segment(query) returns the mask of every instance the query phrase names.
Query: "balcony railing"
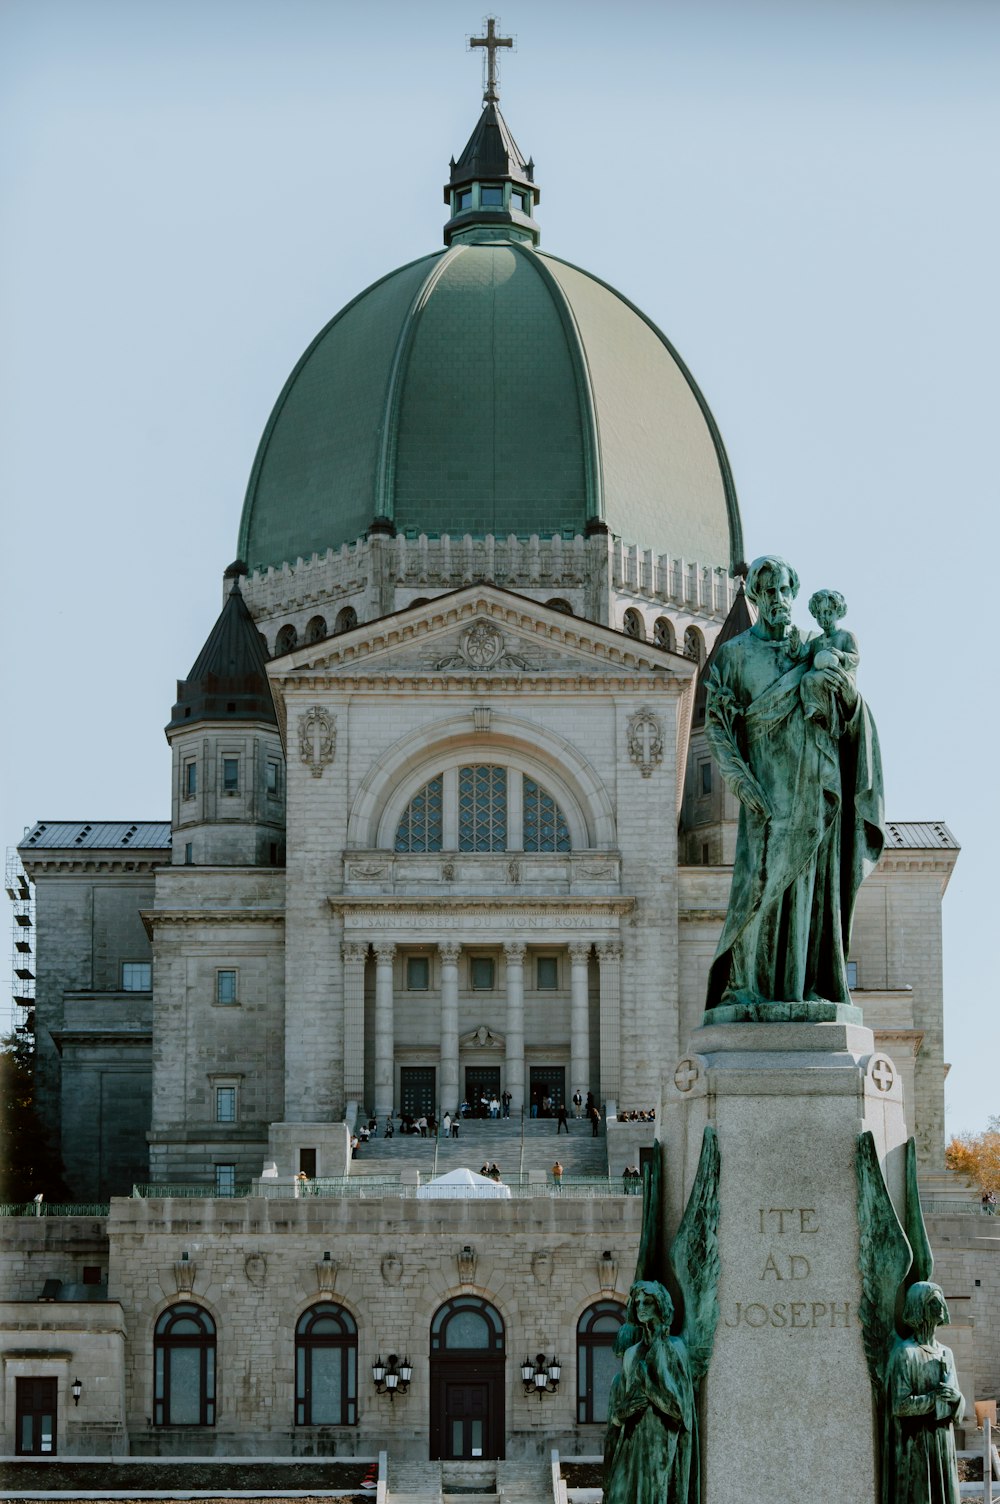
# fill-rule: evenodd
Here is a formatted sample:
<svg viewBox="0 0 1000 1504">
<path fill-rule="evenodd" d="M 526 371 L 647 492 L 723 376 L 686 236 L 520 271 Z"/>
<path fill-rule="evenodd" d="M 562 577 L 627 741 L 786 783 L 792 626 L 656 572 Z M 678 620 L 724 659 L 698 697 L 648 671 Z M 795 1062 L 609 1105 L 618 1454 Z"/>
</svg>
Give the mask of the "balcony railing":
<svg viewBox="0 0 1000 1504">
<path fill-rule="evenodd" d="M 272 1199 L 349 1199 L 354 1200 L 417 1199 L 417 1192 L 430 1186 L 433 1176 L 424 1176 L 405 1182 L 398 1176 L 358 1176 L 319 1178 L 304 1182 L 285 1179 L 255 1181 L 252 1185 L 238 1184 L 234 1189 L 222 1191 L 209 1184 L 134 1184 L 132 1196 L 139 1199 L 242 1199 L 253 1197 Z M 620 1198 L 627 1194 L 620 1179 L 596 1176 L 563 1176 L 561 1184 L 531 1178 L 529 1171 L 519 1175 L 505 1177 L 501 1183 L 509 1189 L 511 1198 L 522 1199 L 549 1198 L 591 1199 Z M 441 1200 L 501 1200 L 491 1186 L 462 1186 L 458 1193 L 440 1197 Z"/>
</svg>

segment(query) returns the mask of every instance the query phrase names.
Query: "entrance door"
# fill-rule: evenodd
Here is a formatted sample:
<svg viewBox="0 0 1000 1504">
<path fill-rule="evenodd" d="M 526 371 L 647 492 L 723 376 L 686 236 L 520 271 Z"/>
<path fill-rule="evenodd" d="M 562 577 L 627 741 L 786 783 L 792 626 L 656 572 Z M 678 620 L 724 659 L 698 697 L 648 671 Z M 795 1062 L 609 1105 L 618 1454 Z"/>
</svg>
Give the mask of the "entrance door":
<svg viewBox="0 0 1000 1504">
<path fill-rule="evenodd" d="M 476 1296 L 466 1295 L 452 1297 L 434 1313 L 431 1324 L 430 1345 L 429 1459 L 465 1460 L 492 1459 L 504 1456 L 505 1420 L 505 1368 L 503 1320 L 494 1306 Z"/>
<path fill-rule="evenodd" d="M 403 1114 L 416 1118 L 422 1115 L 430 1115 L 435 1112 L 435 1083 L 436 1071 L 434 1067 L 401 1067 L 400 1078 L 400 1109 Z"/>
<path fill-rule="evenodd" d="M 500 1067 L 477 1067 L 466 1067 L 465 1077 L 466 1083 L 466 1099 L 470 1105 L 474 1117 L 485 1115 L 481 1106 L 481 1099 L 484 1095 L 489 1100 L 495 1096 L 499 1101 L 501 1076 Z"/>
<path fill-rule="evenodd" d="M 486 1383 L 459 1383 L 447 1382 L 445 1386 L 445 1456 L 447 1460 L 470 1460 L 494 1456 L 490 1435 L 490 1385 Z"/>
<path fill-rule="evenodd" d="M 18 1455 L 54 1456 L 56 1451 L 57 1379 L 53 1378 L 16 1378 L 16 1451 Z"/>
<path fill-rule="evenodd" d="M 533 1115 L 542 1115 L 542 1103 L 547 1096 L 553 1101 L 552 1116 L 565 1101 L 565 1066 L 530 1066 L 530 1102 Z"/>
</svg>

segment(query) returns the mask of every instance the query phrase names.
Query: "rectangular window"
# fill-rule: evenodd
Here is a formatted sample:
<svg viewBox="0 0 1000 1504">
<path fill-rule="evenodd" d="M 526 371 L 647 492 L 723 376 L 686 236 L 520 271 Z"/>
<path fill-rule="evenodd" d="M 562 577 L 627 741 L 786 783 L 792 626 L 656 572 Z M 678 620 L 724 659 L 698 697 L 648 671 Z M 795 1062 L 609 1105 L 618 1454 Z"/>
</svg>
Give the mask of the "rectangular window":
<svg viewBox="0 0 1000 1504">
<path fill-rule="evenodd" d="M 471 983 L 473 990 L 493 990 L 495 985 L 495 963 L 493 957 L 483 956 L 473 956 L 470 961 L 470 967 Z"/>
<path fill-rule="evenodd" d="M 268 761 L 266 772 L 266 787 L 268 795 L 274 797 L 278 797 L 280 790 L 280 768 L 278 762 Z"/>
<path fill-rule="evenodd" d="M 193 843 L 189 842 L 185 843 L 184 852 L 185 854 L 184 859 L 185 865 L 193 865 Z"/>
<path fill-rule="evenodd" d="M 142 963 L 122 963 L 122 990 L 146 992 L 151 991 L 151 963 L 146 962 Z"/>
<path fill-rule="evenodd" d="M 223 790 L 227 793 L 237 793 L 239 788 L 239 759 L 235 757 L 224 757 L 222 761 L 223 775 Z"/>
<path fill-rule="evenodd" d="M 98 1285 L 102 1283 L 102 1271 L 101 1266 L 94 1266 L 83 1266 L 82 1275 L 82 1283 L 85 1285 Z"/>
<path fill-rule="evenodd" d="M 480 202 L 483 207 L 503 207 L 503 186 L 482 185 L 480 192 Z"/>
<path fill-rule="evenodd" d="M 846 961 L 846 977 L 848 988 L 854 991 L 858 986 L 858 970 L 857 963 L 852 961 Z"/>
<path fill-rule="evenodd" d="M 236 1123 L 236 1086 L 220 1086 L 216 1088 L 216 1107 L 215 1120 L 220 1123 Z"/>
<path fill-rule="evenodd" d="M 536 962 L 536 984 L 537 990 L 554 990 L 558 988 L 558 958 L 554 956 L 538 956 Z"/>
<path fill-rule="evenodd" d="M 459 212 L 472 208 L 472 189 L 468 189 L 460 191 L 456 195 L 456 211 Z"/>
<path fill-rule="evenodd" d="M 525 214 L 530 213 L 528 198 L 527 194 L 522 192 L 512 191 L 511 200 L 511 207 L 516 209 Z"/>
<path fill-rule="evenodd" d="M 712 793 L 712 767 L 711 763 L 706 761 L 699 764 L 700 776 L 700 792 L 702 796 Z"/>
<path fill-rule="evenodd" d="M 225 1005 L 235 1004 L 237 1000 L 237 974 L 235 970 L 224 969 L 216 971 L 216 1002 Z"/>
<path fill-rule="evenodd" d="M 406 960 L 406 988 L 410 991 L 425 991 L 429 989 L 430 979 L 430 971 L 429 958 L 424 956 L 409 956 Z"/>
<path fill-rule="evenodd" d="M 236 1164 L 215 1164 L 215 1189 L 217 1194 L 221 1196 L 231 1196 L 235 1194 L 236 1186 Z"/>
<path fill-rule="evenodd" d="M 197 763 L 192 760 L 185 762 L 183 770 L 183 792 L 185 798 L 194 798 L 197 792 Z"/>
</svg>

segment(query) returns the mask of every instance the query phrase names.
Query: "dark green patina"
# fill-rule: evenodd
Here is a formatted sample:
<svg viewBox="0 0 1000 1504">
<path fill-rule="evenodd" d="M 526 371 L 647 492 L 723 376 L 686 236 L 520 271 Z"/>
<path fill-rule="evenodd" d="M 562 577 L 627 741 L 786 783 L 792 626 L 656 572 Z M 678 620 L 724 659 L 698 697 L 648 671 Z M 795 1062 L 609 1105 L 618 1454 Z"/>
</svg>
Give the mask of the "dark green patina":
<svg viewBox="0 0 1000 1504">
<path fill-rule="evenodd" d="M 846 964 L 854 906 L 862 880 L 875 866 L 884 843 L 882 776 L 877 735 L 866 705 L 857 692 L 853 669 L 831 660 L 826 637 L 802 638 L 791 623 L 791 606 L 798 589 L 798 576 L 784 560 L 771 555 L 754 561 L 747 576 L 746 595 L 759 608 L 756 624 L 718 648 L 707 682 L 705 733 L 725 779 L 742 804 L 728 914 L 709 976 L 707 1004 L 712 1022 L 769 1021 L 861 1021 L 850 1000 Z"/>
<path fill-rule="evenodd" d="M 953 1424 L 963 1407 L 952 1351 L 935 1339 L 935 1328 L 950 1321 L 941 1287 L 931 1281 L 933 1261 L 920 1204 L 914 1139 L 906 1142 L 906 1230 L 901 1226 L 888 1191 L 871 1132 L 860 1135 L 856 1159 L 862 1297 L 859 1308 L 866 1356 L 875 1399 L 881 1446 L 881 1504 L 959 1504 L 960 1494 Z"/>
</svg>

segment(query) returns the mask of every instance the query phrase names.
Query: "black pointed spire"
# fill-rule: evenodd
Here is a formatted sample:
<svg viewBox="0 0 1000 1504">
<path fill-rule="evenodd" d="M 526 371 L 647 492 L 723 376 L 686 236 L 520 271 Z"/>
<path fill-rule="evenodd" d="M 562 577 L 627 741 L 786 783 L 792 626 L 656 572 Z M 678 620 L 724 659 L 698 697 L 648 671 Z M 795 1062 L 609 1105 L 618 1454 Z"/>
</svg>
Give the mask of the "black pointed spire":
<svg viewBox="0 0 1000 1504">
<path fill-rule="evenodd" d="M 488 60 L 483 108 L 459 160 L 451 159 L 449 181 L 444 190 L 444 199 L 452 215 L 443 232 L 446 246 L 458 241 L 520 240 L 537 246 L 541 231 L 532 214 L 541 194 L 534 182 L 534 162 L 525 160 L 500 111 L 495 56 L 496 47 L 513 46 L 512 39 L 495 36 L 495 18 L 490 17 L 485 38 L 470 38 L 470 47 L 486 47 Z"/>
<path fill-rule="evenodd" d="M 225 579 L 233 581 L 221 612 L 186 679 L 178 682 L 176 703 L 173 708 L 168 731 L 202 721 L 250 720 L 277 723 L 266 671 L 267 656 L 261 637 L 241 593 L 240 577 L 248 572 L 243 561 L 237 561 L 225 571 Z"/>
</svg>

